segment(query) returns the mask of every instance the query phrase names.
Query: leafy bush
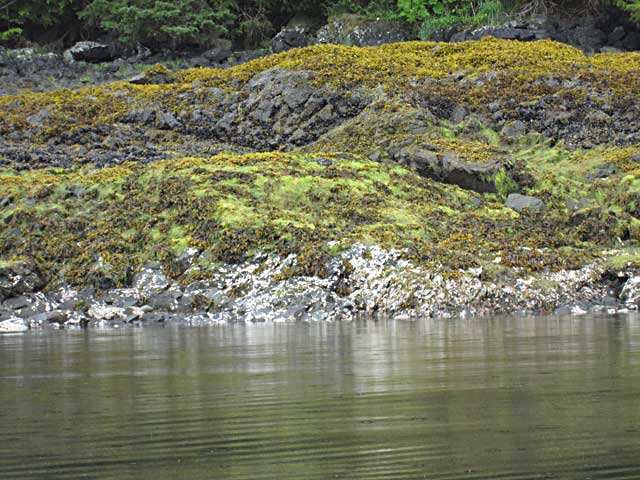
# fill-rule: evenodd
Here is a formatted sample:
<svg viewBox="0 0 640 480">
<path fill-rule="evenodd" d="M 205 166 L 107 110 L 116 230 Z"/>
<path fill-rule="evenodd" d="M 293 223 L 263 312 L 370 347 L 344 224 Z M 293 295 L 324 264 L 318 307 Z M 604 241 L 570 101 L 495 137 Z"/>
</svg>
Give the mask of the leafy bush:
<svg viewBox="0 0 640 480">
<path fill-rule="evenodd" d="M 506 19 L 506 10 L 502 1 L 498 0 L 486 0 L 480 3 L 472 2 L 461 4 L 441 16 L 429 16 L 423 20 L 420 30 L 420 38 L 424 40 L 431 38 L 437 31 L 454 26 L 465 26 L 469 27 L 473 26 L 494 25 Z"/>
<path fill-rule="evenodd" d="M 630 13 L 632 19 L 640 24 L 640 0 L 617 0 L 617 6 L 626 11 Z"/>
<path fill-rule="evenodd" d="M 232 0 L 179 0 L 171 1 L 143 0 L 93 0 L 80 14 L 81 18 L 105 30 L 118 34 L 123 42 L 132 44 L 139 43 L 150 43 L 158 45 L 169 45 L 173 47 L 193 43 L 205 45 L 211 40 L 225 33 L 236 17 L 234 11 L 237 4 Z"/>
<path fill-rule="evenodd" d="M 11 43 L 21 36 L 28 26 L 31 30 L 45 29 L 64 24 L 66 19 L 74 16 L 74 12 L 80 9 L 80 0 L 21 0 L 7 1 L 0 0 L 0 43 Z"/>
</svg>

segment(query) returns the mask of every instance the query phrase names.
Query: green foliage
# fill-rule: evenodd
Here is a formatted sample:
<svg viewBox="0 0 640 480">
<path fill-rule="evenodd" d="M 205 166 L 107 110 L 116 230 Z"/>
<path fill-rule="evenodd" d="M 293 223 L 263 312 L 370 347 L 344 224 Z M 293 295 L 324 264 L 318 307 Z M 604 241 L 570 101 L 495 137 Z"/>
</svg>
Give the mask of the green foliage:
<svg viewBox="0 0 640 480">
<path fill-rule="evenodd" d="M 501 0 L 486 0 L 482 2 L 460 2 L 456 5 L 450 4 L 451 9 L 440 15 L 430 15 L 423 20 L 420 28 L 419 35 L 422 40 L 430 39 L 432 35 L 439 31 L 450 27 L 459 26 L 471 26 L 494 25 L 506 19 L 506 11 L 505 6 Z"/>
<path fill-rule="evenodd" d="M 640 0 L 617 0 L 616 2 L 617 6 L 626 11 L 629 12 L 632 19 L 637 22 L 640 22 Z"/>
<path fill-rule="evenodd" d="M 429 14 L 423 0 L 398 0 L 398 8 L 400 17 L 411 23 L 427 18 Z"/>
<path fill-rule="evenodd" d="M 518 184 L 512 179 L 510 175 L 505 169 L 500 169 L 496 175 L 494 180 L 497 194 L 503 200 L 507 198 L 510 193 L 516 193 L 519 189 Z"/>
<path fill-rule="evenodd" d="M 19 0 L 15 1 L 0 1 L 0 43 L 14 43 L 23 33 L 27 26 L 32 29 L 47 29 L 64 24 L 69 17 L 73 17 L 75 11 L 80 9 L 81 0 Z"/>
<path fill-rule="evenodd" d="M 22 36 L 23 32 L 23 28 L 14 27 L 0 33 L 0 43 L 5 44 L 10 44 L 15 42 Z"/>
<path fill-rule="evenodd" d="M 145 42 L 154 44 L 174 46 L 195 43 L 205 45 L 211 40 L 225 33 L 235 19 L 234 9 L 236 5 L 233 0 L 178 0 L 174 2 L 150 0 L 93 0 L 80 14 L 81 18 L 88 22 L 93 23 L 103 29 L 120 35 L 122 41 L 129 43 Z"/>
</svg>

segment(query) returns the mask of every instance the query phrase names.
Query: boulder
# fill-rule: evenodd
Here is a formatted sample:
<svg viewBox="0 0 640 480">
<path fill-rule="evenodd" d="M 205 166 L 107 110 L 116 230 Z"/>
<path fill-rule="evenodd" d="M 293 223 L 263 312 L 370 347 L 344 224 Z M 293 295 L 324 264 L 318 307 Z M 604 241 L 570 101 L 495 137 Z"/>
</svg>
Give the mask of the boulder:
<svg viewBox="0 0 640 480">
<path fill-rule="evenodd" d="M 70 63 L 83 61 L 89 63 L 99 63 L 113 60 L 113 51 L 111 47 L 101 43 L 89 41 L 82 41 L 77 43 L 72 47 L 64 52 L 64 57 L 66 61 Z"/>
<path fill-rule="evenodd" d="M 169 288 L 170 282 L 163 272 L 161 267 L 157 265 L 145 265 L 139 272 L 134 275 L 133 280 L 132 287 L 138 291 L 143 297 L 147 298 L 161 293 Z"/>
<path fill-rule="evenodd" d="M 209 62 L 214 64 L 221 63 L 225 61 L 230 57 L 231 57 L 232 53 L 231 49 L 227 47 L 221 47 L 217 48 L 213 48 L 203 53 L 202 56 L 204 58 Z"/>
<path fill-rule="evenodd" d="M 627 50 L 633 51 L 640 50 L 640 32 L 635 31 L 628 33 L 622 42 L 623 47 Z"/>
<path fill-rule="evenodd" d="M 496 193 L 495 180 L 496 173 L 507 167 L 503 162 L 496 160 L 481 162 L 475 162 L 464 159 L 452 152 L 439 152 L 418 146 L 412 146 L 401 150 L 395 157 L 400 164 L 407 166 L 423 176 L 442 182 L 457 185 L 463 188 L 483 193 Z"/>
<path fill-rule="evenodd" d="M 412 38 L 409 34 L 399 22 L 381 19 L 370 19 L 354 15 L 341 15 L 331 19 L 328 24 L 320 29 L 317 34 L 317 43 L 322 44 L 341 44 L 353 46 L 374 46 L 391 43 L 407 41 Z"/>
<path fill-rule="evenodd" d="M 309 39 L 302 28 L 283 28 L 279 33 L 275 35 L 271 42 L 273 53 L 278 53 L 290 50 L 296 48 L 304 47 L 310 44 Z"/>
<path fill-rule="evenodd" d="M 152 84 L 159 85 L 171 83 L 174 80 L 172 71 L 164 64 L 157 64 L 148 68 L 140 74 L 133 77 L 128 80 L 129 83 L 141 85 L 148 85 Z"/>
<path fill-rule="evenodd" d="M 544 204 L 542 200 L 536 197 L 523 195 L 515 193 L 511 193 L 508 197 L 505 203 L 505 206 L 514 210 L 520 213 L 526 212 L 533 213 L 540 213 L 544 208 Z"/>
<path fill-rule="evenodd" d="M 14 317 L 7 320 L 0 322 L 0 333 L 18 333 L 27 331 L 29 328 L 22 319 Z"/>
<path fill-rule="evenodd" d="M 626 281 L 620 293 L 619 298 L 622 303 L 629 305 L 640 305 L 640 276 L 633 276 Z"/>
<path fill-rule="evenodd" d="M 0 301 L 29 293 L 32 293 L 42 288 L 45 282 L 39 273 L 35 265 L 27 261 L 14 261 L 6 262 L 0 261 Z"/>
</svg>

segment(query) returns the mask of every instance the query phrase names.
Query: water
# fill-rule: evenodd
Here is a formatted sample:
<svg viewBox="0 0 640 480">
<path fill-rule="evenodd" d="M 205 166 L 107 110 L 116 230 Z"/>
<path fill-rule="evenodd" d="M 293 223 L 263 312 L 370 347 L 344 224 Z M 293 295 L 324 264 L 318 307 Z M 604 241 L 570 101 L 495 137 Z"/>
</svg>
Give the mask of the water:
<svg viewBox="0 0 640 480">
<path fill-rule="evenodd" d="M 583 317 L 579 318 L 514 318 L 437 321 L 238 325 L 203 328 L 156 328 L 101 332 L 55 332 L 0 336 L 0 479 L 311 479 L 490 479 L 640 479 L 640 317 Z"/>
</svg>

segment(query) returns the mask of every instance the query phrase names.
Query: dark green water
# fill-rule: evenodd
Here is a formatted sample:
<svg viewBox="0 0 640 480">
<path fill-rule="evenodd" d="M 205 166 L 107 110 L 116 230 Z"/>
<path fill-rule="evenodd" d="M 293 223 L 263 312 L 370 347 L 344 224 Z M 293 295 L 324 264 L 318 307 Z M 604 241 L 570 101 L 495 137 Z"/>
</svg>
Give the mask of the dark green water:
<svg viewBox="0 0 640 480">
<path fill-rule="evenodd" d="M 640 317 L 580 318 L 515 318 L 436 321 L 237 325 L 197 329 L 179 328 L 0 335 L 0 479 L 179 479 L 425 479 L 640 479 Z"/>
</svg>

